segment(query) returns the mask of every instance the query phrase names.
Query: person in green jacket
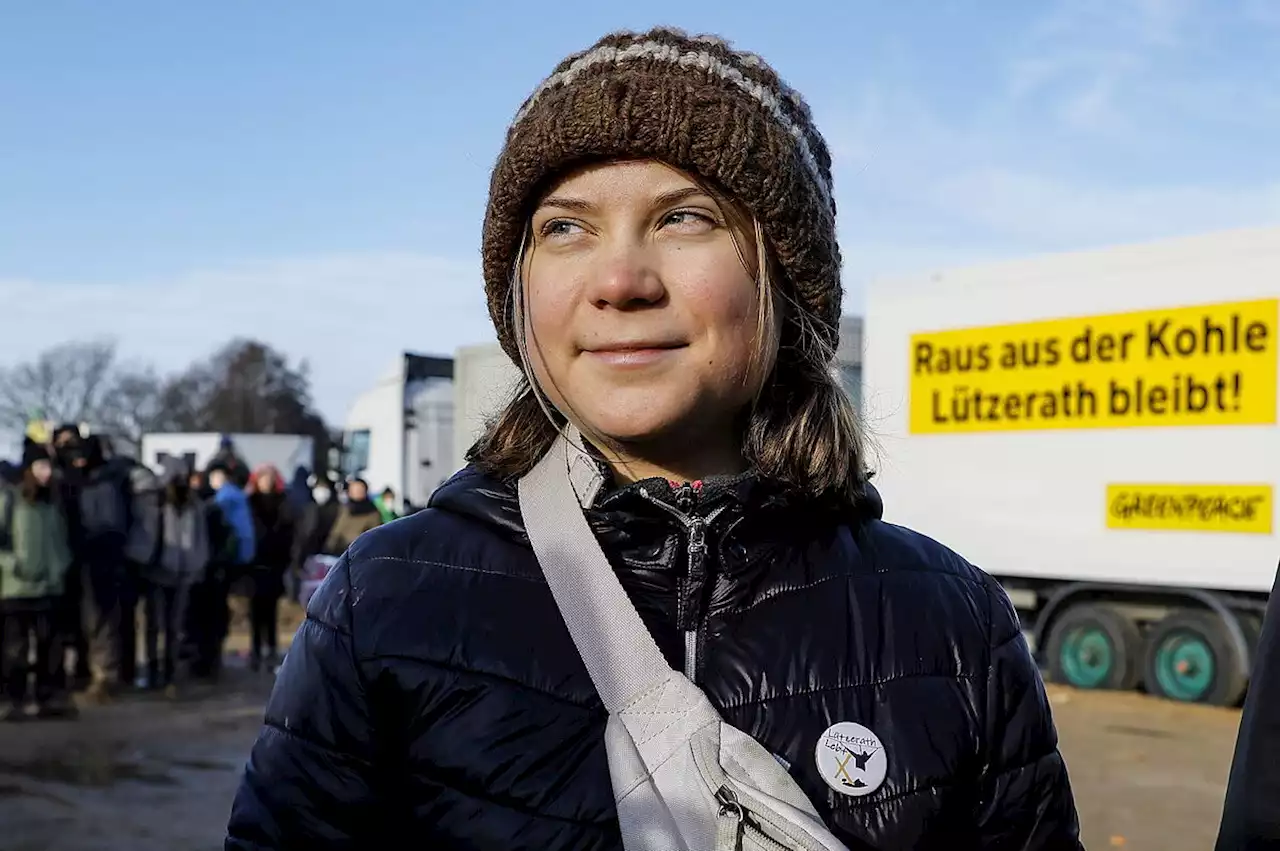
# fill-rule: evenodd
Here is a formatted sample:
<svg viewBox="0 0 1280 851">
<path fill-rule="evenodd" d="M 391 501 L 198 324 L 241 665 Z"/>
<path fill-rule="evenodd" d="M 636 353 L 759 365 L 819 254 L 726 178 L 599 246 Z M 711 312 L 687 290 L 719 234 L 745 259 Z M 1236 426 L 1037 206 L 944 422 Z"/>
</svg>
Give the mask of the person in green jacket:
<svg viewBox="0 0 1280 851">
<path fill-rule="evenodd" d="M 53 496 L 51 484 L 53 468 L 46 448 L 29 440 L 24 445 L 21 484 L 0 487 L 0 679 L 4 687 L 0 699 L 0 720 L 20 720 L 25 718 L 29 674 L 34 673 L 34 696 L 39 717 L 69 716 L 75 711 L 58 675 L 63 647 L 56 632 L 56 610 L 72 560 L 67 523 Z M 35 661 L 34 672 L 27 665 L 33 648 Z"/>
<path fill-rule="evenodd" d="M 389 486 L 382 491 L 376 504 L 383 523 L 389 523 L 401 517 L 396 506 L 396 494 Z"/>
</svg>

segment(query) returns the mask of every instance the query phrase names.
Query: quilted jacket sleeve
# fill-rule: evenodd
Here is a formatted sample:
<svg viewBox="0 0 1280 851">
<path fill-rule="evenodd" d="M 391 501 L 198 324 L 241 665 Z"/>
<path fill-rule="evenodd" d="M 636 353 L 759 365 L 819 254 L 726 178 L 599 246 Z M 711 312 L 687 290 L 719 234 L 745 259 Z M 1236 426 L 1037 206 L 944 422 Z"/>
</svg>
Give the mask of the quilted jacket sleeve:
<svg viewBox="0 0 1280 851">
<path fill-rule="evenodd" d="M 265 722 L 254 745 L 232 808 L 225 844 L 226 851 L 256 851 L 292 849 L 323 851 L 366 849 L 377 846 L 378 800 L 374 787 L 373 729 L 363 681 L 353 650 L 350 567 L 345 555 L 310 601 L 306 619 L 290 647 L 266 709 Z"/>
<path fill-rule="evenodd" d="M 988 579 L 991 614 L 991 650 L 986 703 L 986 740 L 978 827 L 983 851 L 1080 851 L 1079 824 L 1066 766 L 1059 752 L 1057 735 L 1041 676 L 1023 636 L 1016 613 L 1003 590 Z"/>
</svg>

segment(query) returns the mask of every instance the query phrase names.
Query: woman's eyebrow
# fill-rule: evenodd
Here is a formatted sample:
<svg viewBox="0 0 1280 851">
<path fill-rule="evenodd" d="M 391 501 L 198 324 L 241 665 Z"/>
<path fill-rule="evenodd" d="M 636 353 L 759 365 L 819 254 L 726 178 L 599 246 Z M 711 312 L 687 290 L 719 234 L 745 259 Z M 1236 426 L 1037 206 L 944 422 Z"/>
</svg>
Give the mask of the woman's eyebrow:
<svg viewBox="0 0 1280 851">
<path fill-rule="evenodd" d="M 558 196 L 552 196 L 545 199 L 538 205 L 538 210 L 549 207 L 577 212 L 590 212 L 596 210 L 596 205 L 584 199 L 572 197 Z"/>
<path fill-rule="evenodd" d="M 702 188 L 694 186 L 677 189 L 663 193 L 655 197 L 654 202 L 654 206 L 665 206 L 681 202 L 687 200 L 692 197 L 698 197 L 711 198 Z"/>
</svg>

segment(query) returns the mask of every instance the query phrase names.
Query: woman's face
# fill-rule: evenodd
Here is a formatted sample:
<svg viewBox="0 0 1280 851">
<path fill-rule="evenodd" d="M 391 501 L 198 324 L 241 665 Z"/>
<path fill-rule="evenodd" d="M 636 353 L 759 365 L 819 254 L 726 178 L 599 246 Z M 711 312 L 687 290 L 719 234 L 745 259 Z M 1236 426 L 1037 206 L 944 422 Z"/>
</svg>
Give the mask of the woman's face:
<svg viewBox="0 0 1280 851">
<path fill-rule="evenodd" d="M 257 479 L 257 490 L 264 493 L 269 493 L 274 492 L 276 485 L 276 477 L 272 471 L 267 470 L 262 472 Z"/>
<path fill-rule="evenodd" d="M 31 465 L 31 473 L 37 484 L 43 487 L 48 485 L 51 479 L 53 471 L 51 462 L 47 460 L 42 459 L 34 461 Z"/>
<path fill-rule="evenodd" d="M 555 405 L 586 431 L 620 446 L 680 442 L 687 447 L 733 440 L 733 418 L 755 395 L 751 364 L 757 346 L 759 300 L 753 271 L 746 269 L 725 211 L 689 177 L 656 161 L 597 164 L 571 174 L 552 187 L 533 214 L 531 248 L 525 257 L 526 341 L 536 378 Z M 750 264 L 755 264 L 754 237 L 739 230 L 736 234 Z"/>
</svg>

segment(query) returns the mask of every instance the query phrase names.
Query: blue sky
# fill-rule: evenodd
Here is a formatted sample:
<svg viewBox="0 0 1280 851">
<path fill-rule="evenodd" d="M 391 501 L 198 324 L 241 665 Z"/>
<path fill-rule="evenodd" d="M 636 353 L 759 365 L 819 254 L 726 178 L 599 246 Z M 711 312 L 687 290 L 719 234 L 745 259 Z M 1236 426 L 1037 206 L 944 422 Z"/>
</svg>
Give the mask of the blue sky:
<svg viewBox="0 0 1280 851">
<path fill-rule="evenodd" d="M 934 267 L 1280 221 L 1280 0 L 989 0 L 985 2 L 733 2 L 600 4 L 347 2 L 13 2 L 0 2 L 0 314 L 0 365 L 30 356 L 48 343 L 85 336 L 115 336 L 127 357 L 177 369 L 234 334 L 254 334 L 311 363 L 317 403 L 334 421 L 402 348 L 443 353 L 490 337 L 478 270 L 478 242 L 488 176 L 512 112 L 559 58 L 611 29 L 665 23 L 720 34 L 766 57 L 809 100 L 835 154 L 848 312 L 859 312 L 865 281 Z"/>
</svg>

